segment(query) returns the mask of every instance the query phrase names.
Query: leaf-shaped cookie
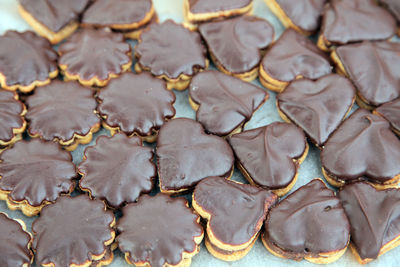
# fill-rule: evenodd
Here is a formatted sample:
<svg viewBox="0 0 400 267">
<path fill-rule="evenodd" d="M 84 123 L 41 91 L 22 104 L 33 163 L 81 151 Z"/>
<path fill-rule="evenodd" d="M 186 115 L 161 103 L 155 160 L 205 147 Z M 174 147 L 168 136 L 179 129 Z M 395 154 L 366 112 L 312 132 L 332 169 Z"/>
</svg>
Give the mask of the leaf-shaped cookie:
<svg viewBox="0 0 400 267">
<path fill-rule="evenodd" d="M 129 138 L 124 134 L 118 134 L 113 137 L 101 137 L 97 139 L 95 146 L 87 148 L 84 153 L 84 159 L 78 167 L 78 171 L 82 176 L 79 185 L 82 190 L 88 191 L 91 196 L 100 199 L 105 200 L 107 204 L 113 208 L 118 208 L 126 203 L 133 202 L 138 198 L 141 193 L 150 191 L 153 186 L 153 179 L 156 175 L 156 168 L 152 161 L 153 157 L 153 152 L 151 148 L 143 146 L 140 138 L 136 137 Z"/>
<path fill-rule="evenodd" d="M 375 110 L 374 113 L 383 117 L 390 122 L 392 128 L 395 133 L 400 136 L 400 99 L 396 100 L 382 105 Z"/>
<path fill-rule="evenodd" d="M 209 251 L 218 258 L 225 260 L 237 260 L 245 256 L 252 246 L 257 238 L 268 211 L 278 197 L 269 191 L 251 185 L 243 184 L 220 177 L 210 177 L 201 181 L 196 187 L 194 191 L 192 204 L 194 208 L 203 218 L 207 220 L 207 234 L 206 245 Z M 217 250 L 223 250 L 226 253 L 222 253 Z M 217 249 L 213 249 L 214 245 Z"/>
<path fill-rule="evenodd" d="M 196 111 L 196 120 L 203 125 L 207 132 L 221 136 L 225 136 L 235 132 L 240 132 L 243 128 L 245 123 L 250 120 L 254 112 L 265 102 L 268 97 L 268 93 L 255 85 L 241 81 L 240 79 L 229 76 L 217 71 L 206 71 L 196 75 L 193 79 L 190 86 L 189 97 L 191 105 Z"/>
<path fill-rule="evenodd" d="M 391 131 L 389 122 L 379 116 L 372 114 L 368 111 L 363 109 L 359 109 L 343 122 L 343 123 L 332 135 L 325 144 L 321 154 L 321 161 L 323 172 L 329 183 L 338 187 L 356 180 L 364 179 L 372 182 L 375 187 L 391 187 L 395 186 L 400 178 L 400 141 L 395 134 Z"/>
<path fill-rule="evenodd" d="M 221 137 L 206 134 L 201 124 L 193 120 L 184 118 L 174 119 L 164 124 L 159 133 L 156 151 L 161 192 L 171 193 L 175 193 L 187 190 L 195 186 L 201 180 L 210 176 L 218 176 L 227 178 L 231 176 L 233 168 L 233 153 L 228 143 Z"/>
<path fill-rule="evenodd" d="M 115 217 L 111 211 L 107 211 L 104 202 L 97 200 L 91 200 L 85 195 L 80 195 L 74 198 L 68 197 L 61 197 L 55 204 L 45 207 L 41 213 L 40 217 L 33 223 L 32 228 L 34 235 L 33 249 L 36 253 L 36 263 L 45 266 L 89 266 L 93 260 L 98 260 L 103 258 L 106 254 L 109 245 L 114 241 L 115 233 L 112 228 L 115 224 Z"/>
</svg>

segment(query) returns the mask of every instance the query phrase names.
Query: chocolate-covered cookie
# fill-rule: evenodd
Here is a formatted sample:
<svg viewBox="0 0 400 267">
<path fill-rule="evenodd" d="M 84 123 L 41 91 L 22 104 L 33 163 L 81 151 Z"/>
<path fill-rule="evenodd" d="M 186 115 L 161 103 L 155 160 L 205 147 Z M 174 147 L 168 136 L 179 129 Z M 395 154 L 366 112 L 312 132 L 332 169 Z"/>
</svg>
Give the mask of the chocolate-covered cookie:
<svg viewBox="0 0 400 267">
<path fill-rule="evenodd" d="M 392 15 L 386 10 L 376 4 L 376 1 L 372 0 L 330 0 L 324 8 L 321 30 L 318 41 L 318 47 L 326 51 L 331 49 L 335 46 L 367 40 L 383 40 L 391 38 L 396 32 L 396 22 Z"/>
<path fill-rule="evenodd" d="M 381 116 L 390 122 L 392 129 L 396 134 L 400 136 L 400 99 L 397 99 L 397 100 L 387 103 L 377 108 L 373 113 Z"/>
<path fill-rule="evenodd" d="M 296 182 L 297 178 L 299 165 L 303 162 L 307 155 L 308 151 L 308 145 L 304 133 L 297 127 L 287 123 L 275 122 L 267 126 L 245 131 L 239 134 L 232 135 L 228 140 L 234 151 L 236 158 L 236 165 L 243 175 L 250 183 L 272 191 L 279 196 L 282 196 L 289 192 Z"/>
<path fill-rule="evenodd" d="M 113 228 L 115 224 L 115 217 L 111 211 L 106 211 L 106 206 L 102 201 L 96 200 L 91 200 L 85 195 L 80 195 L 73 198 L 68 196 L 62 197 L 54 204 L 48 206 L 43 209 L 39 218 L 33 223 L 32 228 L 34 235 L 33 247 L 36 257 L 36 263 L 45 266 L 64 266 L 68 267 L 83 266 L 89 266 L 94 262 L 103 263 L 107 263 L 112 255 L 108 251 L 115 238 L 115 232 Z"/>
<path fill-rule="evenodd" d="M 269 97 L 268 93 L 253 84 L 244 82 L 237 78 L 232 77 L 217 71 L 206 71 L 196 75 L 191 81 L 189 95 L 189 102 L 191 106 L 196 112 L 196 120 L 202 124 L 207 132 L 221 136 L 226 136 L 234 133 L 241 132 L 244 126 L 251 118 L 253 114 Z"/>
<path fill-rule="evenodd" d="M 25 116 L 29 122 L 28 134 L 33 137 L 38 137 L 44 140 L 58 142 L 68 150 L 74 150 L 80 144 L 88 144 L 92 139 L 92 134 L 98 131 L 100 127 L 100 119 L 95 113 L 97 103 L 93 96 L 93 91 L 80 85 L 78 82 L 63 82 L 57 80 L 46 86 L 37 89 L 33 95 L 27 97 L 26 101 L 28 108 L 28 112 Z"/>
<path fill-rule="evenodd" d="M 160 24 L 153 24 L 140 35 L 139 43 L 135 46 L 135 56 L 137 60 L 135 67 L 136 72 L 149 71 L 155 76 L 166 80 L 168 89 L 172 89 L 183 90 L 187 88 L 193 75 L 207 68 L 208 63 L 205 56 L 206 50 L 202 43 L 201 38 L 199 33 L 191 31 L 176 23 L 171 20 L 168 20 Z"/>
<path fill-rule="evenodd" d="M 103 126 L 111 131 L 111 135 L 117 132 L 123 132 L 129 136 L 137 135 L 147 142 L 154 142 L 161 126 L 175 115 L 175 109 L 173 105 L 175 101 L 175 96 L 172 92 L 168 91 L 163 81 L 153 77 L 148 73 L 137 74 L 127 73 L 122 75 L 119 79 L 112 80 L 108 86 L 98 93 L 97 97 L 99 104 L 97 109 L 99 114 L 104 119 Z"/>
<path fill-rule="evenodd" d="M 196 187 L 194 191 L 192 204 L 194 208 L 207 222 L 207 236 L 205 243 L 208 250 L 213 256 L 226 261 L 233 261 L 238 260 L 245 256 L 253 246 L 258 237 L 259 232 L 267 215 L 268 209 L 277 201 L 277 196 L 269 191 L 260 188 L 255 186 L 244 184 L 218 177 L 210 177 L 201 181 Z"/>
<path fill-rule="evenodd" d="M 95 30 L 95 29 L 88 28 L 80 31 L 71 36 L 68 40 L 59 47 L 58 51 L 60 55 L 59 62 L 59 66 L 62 72 L 65 76 L 64 80 L 77 80 L 82 84 L 88 86 L 104 86 L 113 78 L 117 77 L 124 72 L 129 71 L 132 63 L 131 54 L 131 48 L 129 44 L 125 42 L 122 34 L 118 33 L 113 33 L 106 29 Z"/>
<path fill-rule="evenodd" d="M 319 28 L 321 19 L 321 15 L 325 4 L 328 0 L 299 0 L 295 1 L 289 0 L 266 0 L 265 2 L 269 8 L 279 19 L 286 28 L 290 27 L 301 33 L 305 35 L 310 35 L 315 32 Z"/>
<path fill-rule="evenodd" d="M 306 37 L 292 29 L 288 28 L 267 52 L 262 60 L 260 68 L 260 82 L 267 88 L 274 91 L 279 92 L 283 91 L 290 82 L 300 78 L 317 79 L 323 76 L 331 73 L 332 69 L 328 57 L 313 43 Z"/>
<path fill-rule="evenodd" d="M 330 55 L 335 63 L 337 72 L 345 75 L 351 79 L 357 90 L 357 103 L 364 108 L 371 109 L 385 103 L 400 97 L 400 43 L 382 42 L 371 42 L 367 41 L 359 44 L 352 44 L 339 47 Z"/>
<path fill-rule="evenodd" d="M 351 226 L 351 239 L 350 248 L 355 255 L 358 261 L 362 264 L 369 262 L 399 245 L 400 235 L 400 189 L 388 189 L 379 191 L 367 183 L 363 182 L 359 182 L 354 184 L 346 185 L 340 190 L 338 194 Z"/>
<path fill-rule="evenodd" d="M 285 90 L 285 91 L 276 96 L 278 111 L 283 120 L 288 122 L 292 122 L 304 130 L 307 135 L 312 142 L 321 148 L 328 138 L 341 123 L 352 107 L 355 100 L 355 88 L 349 80 L 337 74 L 331 74 L 314 81 L 307 79 L 302 79 L 292 82 Z"/>
<path fill-rule="evenodd" d="M 9 218 L 5 213 L 0 213 L 0 265 L 3 267 L 30 267 L 33 260 L 33 254 L 31 250 L 32 237 L 26 230 L 26 226 L 24 222 L 20 220 L 16 220 Z"/>
<path fill-rule="evenodd" d="M 52 1 L 44 0 L 19 0 L 19 11 L 21 15 L 34 30 L 40 35 L 48 39 L 53 44 L 60 42 L 74 32 L 79 26 L 79 18 L 81 14 L 92 0 L 50 0 Z"/>
<path fill-rule="evenodd" d="M 232 176 L 234 158 L 232 150 L 227 142 L 221 137 L 206 134 L 201 124 L 193 120 L 185 118 L 178 118 L 170 121 L 163 125 L 158 135 L 156 152 L 157 158 L 158 172 L 160 183 L 160 190 L 164 193 L 178 193 L 193 188 L 198 182 L 207 177 L 212 176 L 218 176 L 228 178 Z"/>
<path fill-rule="evenodd" d="M 5 89 L 13 91 L 20 90 L 21 92 L 28 93 L 38 86 L 42 86 L 50 83 L 50 80 L 58 75 L 57 60 L 58 56 L 47 40 L 31 31 L 20 32 L 12 31 L 7 31 L 4 35 L 0 36 L 0 86 Z"/>
<path fill-rule="evenodd" d="M 129 138 L 124 134 L 117 134 L 110 138 L 105 136 L 99 137 L 96 141 L 96 145 L 85 149 L 83 160 L 78 167 L 78 171 L 82 177 L 79 183 L 79 187 L 84 191 L 88 192 L 90 196 L 99 199 L 104 200 L 108 206 L 117 209 L 126 203 L 135 202 L 141 193 L 150 192 L 153 187 L 153 180 L 156 175 L 156 167 L 152 161 L 153 157 L 153 150 L 149 147 L 144 147 L 140 138 L 136 137 Z"/>
<path fill-rule="evenodd" d="M 321 179 L 314 179 L 291 194 L 277 205 L 271 209 L 265 222 L 264 227 L 265 232 L 262 238 L 264 245 L 272 254 L 276 256 L 301 261 L 303 258 L 313 263 L 324 264 L 333 262 L 339 259 L 346 251 L 350 238 L 350 225 L 340 201 L 332 190 L 328 189 Z"/>
<path fill-rule="evenodd" d="M 76 172 L 70 153 L 61 149 L 56 143 L 43 141 L 39 139 L 33 139 L 29 141 L 17 141 L 13 147 L 4 151 L 0 156 L 0 200 L 6 200 L 8 206 L 11 210 L 20 209 L 27 216 L 32 216 L 36 215 L 41 211 L 43 207 L 56 201 L 61 194 L 68 194 L 72 192 L 74 188 L 74 184 L 73 179 L 76 178 Z"/>
<path fill-rule="evenodd" d="M 213 61 L 218 69 L 227 74 L 232 75 L 246 81 L 253 81 L 258 75 L 258 70 L 261 59 L 261 51 L 265 50 L 269 44 L 273 41 L 274 35 L 274 29 L 266 20 L 251 16 L 242 16 L 226 20 L 200 24 L 199 31 L 208 46 L 208 50 Z"/>
<path fill-rule="evenodd" d="M 124 253 L 127 263 L 138 266 L 161 267 L 173 266 L 182 267 L 188 267 L 191 262 L 191 258 L 199 252 L 202 239 L 204 234 L 203 229 L 199 224 L 200 218 L 192 209 L 188 208 L 187 200 L 183 198 L 172 198 L 163 194 L 159 194 L 153 197 L 146 195 L 140 197 L 137 203 L 131 203 L 122 209 L 123 217 L 118 221 L 117 228 L 119 234 L 116 241 L 120 250 Z"/>
<path fill-rule="evenodd" d="M 400 2 L 396 0 L 380 0 L 380 4 L 381 2 L 385 8 L 386 7 L 394 16 L 397 20 L 399 26 L 400 24 Z M 400 36 L 400 27 L 397 34 Z"/>
<path fill-rule="evenodd" d="M 370 182 L 377 188 L 395 187 L 399 181 L 400 177 L 400 141 L 395 134 L 391 131 L 389 122 L 377 115 L 372 114 L 368 111 L 363 109 L 359 109 L 345 120 L 342 124 L 331 136 L 325 144 L 321 154 L 321 161 L 323 174 L 329 183 L 337 187 L 340 187 L 353 181 L 362 180 L 366 180 Z"/>
</svg>

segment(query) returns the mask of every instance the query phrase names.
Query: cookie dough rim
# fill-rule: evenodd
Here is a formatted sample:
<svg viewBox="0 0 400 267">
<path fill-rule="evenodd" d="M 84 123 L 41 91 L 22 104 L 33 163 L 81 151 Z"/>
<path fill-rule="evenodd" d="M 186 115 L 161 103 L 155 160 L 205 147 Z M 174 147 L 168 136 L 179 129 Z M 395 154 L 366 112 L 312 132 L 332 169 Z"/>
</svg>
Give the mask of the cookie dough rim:
<svg viewBox="0 0 400 267">
<path fill-rule="evenodd" d="M 12 128 L 13 137 L 9 140 L 0 140 L 0 147 L 3 145 L 4 149 L 8 146 L 13 144 L 18 141 L 22 139 L 22 135 L 23 133 L 26 129 L 27 125 L 27 121 L 26 121 L 24 116 L 26 115 L 27 111 L 26 105 L 21 101 L 19 100 L 19 96 L 15 91 L 14 94 L 14 98 L 21 106 L 22 111 L 21 111 L 19 115 L 22 121 L 22 124 L 20 128 L 16 128 L 12 127 L 11 130 Z M 1 72 L 0 74 L 0 81 L 1 79 Z M 1 149 L 0 152 L 2 151 Z"/>
<path fill-rule="evenodd" d="M 8 91 L 16 91 L 18 90 L 23 93 L 27 93 L 31 92 L 37 87 L 39 87 L 47 85 L 51 82 L 51 80 L 57 77 L 59 73 L 58 67 L 56 67 L 56 69 L 48 74 L 48 78 L 45 80 L 36 80 L 31 83 L 27 85 L 16 84 L 12 85 L 7 85 L 7 80 L 6 76 L 2 73 L 0 71 L 0 87 Z"/>
<path fill-rule="evenodd" d="M 138 28 L 128 32 L 122 32 L 123 35 L 125 39 L 128 39 L 139 40 L 142 33 L 144 31 L 148 30 L 152 23 L 153 23 L 152 21 L 154 18 L 155 17 L 154 23 L 159 23 L 160 21 L 158 16 L 155 11 L 155 13 L 152 19 L 147 23 Z"/>
<path fill-rule="evenodd" d="M 291 82 L 300 79 L 304 78 L 304 76 L 302 75 L 298 75 L 291 81 L 285 82 L 287 81 L 282 81 L 278 79 L 276 79 L 269 75 L 265 69 L 264 70 L 263 62 L 265 58 L 265 56 L 261 61 L 259 71 L 259 79 L 261 84 L 266 88 L 277 93 L 279 93 L 283 92 L 290 83 Z"/>
</svg>

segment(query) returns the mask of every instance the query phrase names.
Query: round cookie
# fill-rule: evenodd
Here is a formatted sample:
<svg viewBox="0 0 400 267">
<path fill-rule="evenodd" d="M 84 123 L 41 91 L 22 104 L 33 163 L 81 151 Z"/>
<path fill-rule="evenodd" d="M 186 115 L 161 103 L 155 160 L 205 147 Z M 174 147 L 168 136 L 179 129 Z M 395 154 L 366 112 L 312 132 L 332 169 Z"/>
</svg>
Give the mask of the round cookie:
<svg viewBox="0 0 400 267">
<path fill-rule="evenodd" d="M 269 252 L 278 257 L 287 258 L 299 261 L 305 259 L 313 263 L 322 264 L 326 264 L 331 263 L 339 259 L 345 252 L 349 243 L 350 237 L 350 225 L 340 201 L 332 190 L 328 189 L 321 179 L 314 179 L 291 194 L 270 210 L 264 225 L 265 232 L 262 237 L 263 244 Z"/>
<path fill-rule="evenodd" d="M 32 226 L 32 230 L 34 235 L 33 246 L 36 257 L 36 263 L 43 266 L 66 267 L 89 266 L 95 263 L 99 266 L 109 263 L 112 256 L 109 249 L 115 238 L 115 232 L 113 229 L 116 221 L 112 211 L 106 211 L 106 206 L 102 201 L 96 200 L 90 200 L 86 195 L 81 195 L 73 198 L 68 196 L 62 197 L 54 204 L 48 206 L 43 209 L 39 218 L 35 220 Z"/>
<path fill-rule="evenodd" d="M 74 34 L 64 43 L 59 47 L 58 52 L 60 55 L 59 62 L 59 66 L 64 76 L 64 80 L 77 80 L 82 84 L 86 86 L 97 86 L 101 87 L 106 85 L 112 78 L 116 78 L 124 72 L 129 71 L 132 63 L 131 54 L 131 48 L 129 44 L 125 42 L 122 34 L 109 32 L 111 31 L 107 29 L 101 29 L 97 30 L 89 28 L 86 28 Z"/>
<path fill-rule="evenodd" d="M 206 57 L 206 50 L 202 43 L 200 34 L 196 32 L 192 32 L 181 25 L 176 23 L 171 20 L 168 20 L 160 24 L 153 24 L 140 35 L 139 41 L 135 48 L 135 56 L 137 60 L 135 67 L 136 72 L 149 71 L 158 78 L 161 78 L 167 81 L 167 89 L 183 90 L 187 88 L 193 75 L 207 68 L 208 63 Z"/>
<path fill-rule="evenodd" d="M 19 0 L 19 13 L 34 30 L 40 35 L 48 39 L 53 44 L 57 44 L 75 31 L 79 26 L 79 18 L 82 12 L 84 11 L 91 0 L 50 0 L 52 1 L 44 0 Z"/>
<path fill-rule="evenodd" d="M 73 191 L 75 185 L 73 181 L 76 177 L 76 173 L 75 166 L 72 162 L 72 157 L 70 153 L 61 149 L 56 143 L 43 141 L 39 139 L 33 139 L 29 141 L 17 141 L 13 147 L 4 151 L 0 156 L 0 199 L 6 201 L 9 209 L 13 210 L 20 209 L 27 216 L 35 216 L 41 211 L 43 207 L 56 201 L 60 195 L 69 194 Z"/>
<path fill-rule="evenodd" d="M 219 177 L 210 177 L 201 181 L 196 187 L 194 191 L 192 204 L 194 208 L 207 223 L 205 244 L 208 250 L 213 256 L 226 261 L 233 261 L 238 260 L 245 256 L 250 250 L 258 238 L 259 232 L 267 215 L 268 209 L 277 201 L 277 196 L 269 191 L 253 186 L 232 181 Z"/>
<path fill-rule="evenodd" d="M 47 84 L 58 75 L 57 60 L 57 54 L 46 39 L 37 35 L 31 31 L 20 32 L 12 31 L 7 31 L 4 35 L 0 36 L 0 86 L 4 89 L 14 91 L 18 90 L 24 93 L 28 93 L 38 86 L 42 86 Z"/>
<path fill-rule="evenodd" d="M 24 222 L 20 220 L 16 220 L 9 218 L 5 213 L 0 213 L 0 233 L 1 231 L 0 240 L 0 265 L 3 267 L 30 267 L 33 260 L 33 254 L 31 250 L 32 239 L 31 234 L 26 231 L 26 226 Z"/>
<path fill-rule="evenodd" d="M 173 105 L 175 101 L 175 96 L 172 92 L 168 91 L 163 81 L 153 77 L 148 73 L 135 74 L 127 73 L 118 78 L 110 82 L 110 84 L 98 93 L 97 97 L 99 104 L 97 108 L 98 113 L 103 119 L 103 127 L 110 130 L 112 135 L 118 132 L 123 132 L 129 136 L 137 135 L 147 142 L 153 142 L 156 140 L 160 127 L 168 120 L 175 116 L 175 109 Z"/>
<path fill-rule="evenodd" d="M 105 136 L 99 137 L 96 141 L 96 145 L 85 149 L 83 160 L 78 167 L 78 172 L 82 177 L 79 183 L 80 189 L 89 193 L 90 196 L 105 201 L 108 206 L 114 209 L 118 209 L 127 203 L 135 202 L 142 193 L 147 193 L 151 191 L 153 187 L 154 179 L 156 175 L 156 168 L 153 162 L 153 150 L 149 147 L 144 147 L 140 138 L 136 137 L 129 138 L 123 134 L 117 134 L 110 138 Z"/>
<path fill-rule="evenodd" d="M 192 257 L 198 253 L 200 249 L 200 244 L 204 235 L 203 229 L 199 223 L 201 218 L 190 208 L 189 209 L 187 200 L 183 198 L 172 198 L 163 194 L 158 194 L 153 197 L 146 195 L 140 197 L 137 203 L 132 203 L 123 208 L 122 213 L 122 218 L 118 221 L 117 228 L 119 234 L 116 240 L 119 248 L 125 255 L 125 259 L 128 264 L 133 264 L 139 267 L 143 266 L 152 267 L 166 267 L 170 266 L 179 267 L 186 267 L 190 266 Z"/>
<path fill-rule="evenodd" d="M 29 122 L 28 134 L 32 137 L 38 137 L 47 141 L 55 141 L 59 143 L 67 150 L 75 150 L 79 144 L 88 144 L 92 139 L 92 135 L 100 129 L 100 119 L 95 113 L 97 103 L 93 96 L 93 91 L 80 85 L 78 82 L 63 82 L 57 80 L 46 86 L 36 89 L 35 93 L 27 97 L 26 102 L 28 107 L 28 111 L 26 117 Z"/>
<path fill-rule="evenodd" d="M 385 103 L 387 104 L 382 105 L 373 111 L 374 114 L 379 115 L 386 119 L 386 120 L 390 122 L 392 130 L 399 136 L 400 136 L 400 99 L 391 102 Z"/>
</svg>

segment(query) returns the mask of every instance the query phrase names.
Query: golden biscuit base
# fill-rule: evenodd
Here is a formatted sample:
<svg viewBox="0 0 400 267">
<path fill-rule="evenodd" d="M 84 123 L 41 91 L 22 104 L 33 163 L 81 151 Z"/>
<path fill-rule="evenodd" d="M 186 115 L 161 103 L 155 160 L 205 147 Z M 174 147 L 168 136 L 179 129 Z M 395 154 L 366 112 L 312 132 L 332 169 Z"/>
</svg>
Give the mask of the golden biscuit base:
<svg viewBox="0 0 400 267">
<path fill-rule="evenodd" d="M 21 118 L 23 121 L 23 123 L 21 127 L 19 128 L 14 128 L 12 129 L 14 136 L 11 140 L 8 141 L 0 140 L 0 152 L 6 148 L 8 146 L 9 146 L 22 139 L 22 135 L 26 128 L 27 124 L 27 123 L 24 118 L 24 116 L 27 112 L 27 109 L 25 105 L 21 102 L 23 106 L 23 110 L 20 114 Z M 18 94 L 15 93 L 14 98 L 15 100 L 19 100 L 19 98 Z"/>
<path fill-rule="evenodd" d="M 323 51 L 325 52 L 329 52 L 336 48 L 334 47 L 336 46 L 332 46 L 332 43 L 329 42 L 323 35 L 324 34 L 320 34 L 317 41 L 317 47 Z"/>
<path fill-rule="evenodd" d="M 111 249 L 107 249 L 107 250 L 104 257 L 99 261 L 94 261 L 91 263 L 90 267 L 99 267 L 106 266 L 112 263 L 114 256 L 114 255 L 112 247 Z"/>
<path fill-rule="evenodd" d="M 20 14 L 25 20 L 38 34 L 39 35 L 47 39 L 52 43 L 50 44 L 56 44 L 60 42 L 69 36 L 78 29 L 79 25 L 79 22 L 75 20 L 70 22 L 70 23 L 63 27 L 60 31 L 56 32 L 54 32 L 51 30 L 46 26 L 41 23 L 20 5 L 18 5 L 18 9 Z"/>
<path fill-rule="evenodd" d="M 124 37 L 124 38 L 129 39 L 137 40 L 139 39 L 142 32 L 148 29 L 153 22 L 153 19 L 155 24 L 156 23 L 159 23 L 159 19 L 155 12 L 152 19 L 145 24 L 138 28 L 134 29 L 131 31 L 126 31 L 122 32 Z M 154 17 L 155 17 L 156 17 L 155 20 Z"/>
<path fill-rule="evenodd" d="M 391 127 L 392 131 L 397 135 L 400 136 L 400 131 L 396 129 L 392 126 Z M 384 118 L 385 117 L 381 114 L 375 109 L 371 112 L 374 114 L 380 116 Z"/>
<path fill-rule="evenodd" d="M 236 251 L 228 251 L 222 250 L 212 244 L 208 238 L 207 236 L 205 239 L 205 245 L 210 254 L 219 259 L 226 261 L 236 261 L 241 259 L 248 254 L 250 250 L 251 250 L 255 243 L 258 238 L 258 233 L 257 236 L 250 245 L 246 248 L 242 250 Z"/>
<path fill-rule="evenodd" d="M 52 81 L 51 80 L 57 77 L 59 72 L 57 68 L 55 71 L 51 72 L 48 74 L 48 78 L 46 80 L 42 81 L 37 80 L 28 85 L 14 84 L 16 85 L 8 85 L 7 82 L 6 78 L 3 73 L 0 72 L 0 87 L 6 90 L 11 91 L 16 91 L 18 90 L 23 93 L 28 93 L 32 91 L 37 87 L 43 86 L 48 84 Z"/>
<path fill-rule="evenodd" d="M 264 68 L 262 64 L 261 63 L 259 70 L 259 79 L 261 84 L 265 87 L 270 90 L 278 93 L 283 92 L 285 88 L 289 85 L 290 82 L 286 82 L 275 79 L 268 74 L 267 73 Z M 302 74 L 295 77 L 295 80 L 303 78 Z"/>
</svg>

